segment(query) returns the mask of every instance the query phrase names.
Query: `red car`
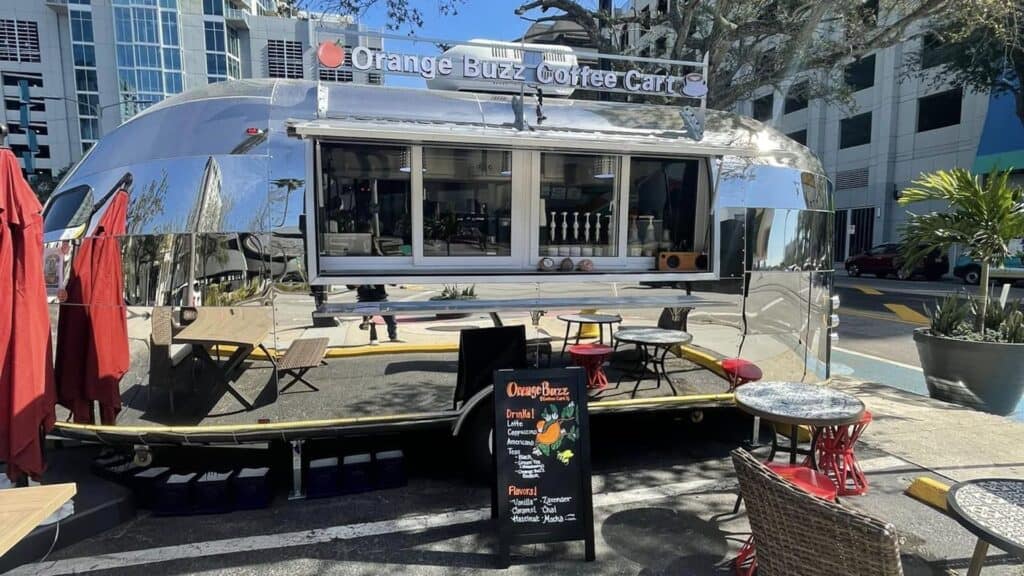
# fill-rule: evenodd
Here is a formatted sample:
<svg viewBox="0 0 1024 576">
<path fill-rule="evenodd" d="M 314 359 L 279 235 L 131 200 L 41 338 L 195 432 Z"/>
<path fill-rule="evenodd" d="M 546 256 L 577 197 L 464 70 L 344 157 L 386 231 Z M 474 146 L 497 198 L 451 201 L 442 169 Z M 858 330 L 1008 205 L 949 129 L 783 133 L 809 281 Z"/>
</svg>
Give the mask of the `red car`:
<svg viewBox="0 0 1024 576">
<path fill-rule="evenodd" d="M 845 262 L 845 268 L 849 276 L 857 277 L 863 274 L 873 274 L 880 278 L 893 275 L 900 279 L 909 279 L 914 276 L 923 276 L 929 280 L 937 280 L 949 271 L 949 263 L 948 256 L 937 250 L 928 256 L 911 271 L 903 271 L 900 256 L 900 245 L 896 243 L 889 243 L 873 247 L 862 253 L 848 258 Z"/>
</svg>

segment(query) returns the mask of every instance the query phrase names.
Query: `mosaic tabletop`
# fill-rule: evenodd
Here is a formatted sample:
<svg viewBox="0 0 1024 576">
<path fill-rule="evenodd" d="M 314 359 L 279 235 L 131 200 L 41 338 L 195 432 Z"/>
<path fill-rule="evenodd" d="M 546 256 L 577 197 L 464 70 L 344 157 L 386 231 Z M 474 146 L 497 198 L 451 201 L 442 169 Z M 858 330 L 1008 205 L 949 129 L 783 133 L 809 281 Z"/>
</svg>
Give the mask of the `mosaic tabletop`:
<svg viewBox="0 0 1024 576">
<path fill-rule="evenodd" d="M 980 537 L 1005 551 L 1024 557 L 1024 480 L 1006 479 L 976 479 L 957 484 L 951 489 L 947 497 L 950 512 L 967 528 Z"/>
<path fill-rule="evenodd" d="M 621 318 L 619 315 L 599 314 L 567 314 L 565 315 L 559 315 L 558 319 L 566 322 L 604 324 L 621 322 Z"/>
<path fill-rule="evenodd" d="M 661 346 L 670 346 L 680 344 L 685 344 L 691 342 L 693 338 L 689 333 L 678 330 L 655 328 L 631 328 L 619 330 L 614 334 L 615 339 L 624 342 L 648 345 Z"/>
<path fill-rule="evenodd" d="M 735 401 L 740 408 L 747 412 L 776 422 L 825 426 L 851 424 L 859 420 L 865 409 L 864 403 L 850 394 L 818 385 L 792 382 L 758 382 L 741 385 L 735 392 Z"/>
</svg>

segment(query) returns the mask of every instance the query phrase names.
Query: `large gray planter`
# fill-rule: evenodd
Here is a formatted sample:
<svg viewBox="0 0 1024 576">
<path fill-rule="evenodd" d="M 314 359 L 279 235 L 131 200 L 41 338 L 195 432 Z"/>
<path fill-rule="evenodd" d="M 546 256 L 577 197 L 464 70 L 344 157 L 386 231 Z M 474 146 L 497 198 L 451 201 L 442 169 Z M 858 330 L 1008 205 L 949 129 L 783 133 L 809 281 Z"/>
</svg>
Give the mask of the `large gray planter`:
<svg viewBox="0 0 1024 576">
<path fill-rule="evenodd" d="M 1014 412 L 1024 392 L 1024 344 L 1015 344 L 966 341 L 931 335 L 928 328 L 915 329 L 914 336 L 930 397 L 1001 415 L 1007 415 Z"/>
</svg>

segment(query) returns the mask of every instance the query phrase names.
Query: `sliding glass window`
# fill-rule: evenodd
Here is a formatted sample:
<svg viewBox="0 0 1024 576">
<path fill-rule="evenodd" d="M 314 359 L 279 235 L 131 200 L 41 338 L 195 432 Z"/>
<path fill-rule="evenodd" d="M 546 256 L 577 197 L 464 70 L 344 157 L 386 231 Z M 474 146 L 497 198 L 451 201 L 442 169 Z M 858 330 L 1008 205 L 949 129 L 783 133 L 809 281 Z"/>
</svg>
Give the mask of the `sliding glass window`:
<svg viewBox="0 0 1024 576">
<path fill-rule="evenodd" d="M 655 257 L 660 252 L 689 252 L 703 246 L 706 230 L 697 230 L 699 175 L 700 164 L 698 160 L 684 159 L 650 158 L 632 157 L 630 167 L 630 182 L 628 212 L 627 251 L 630 257 Z"/>
<path fill-rule="evenodd" d="M 507 150 L 471 149 L 424 147 L 422 152 L 423 206 L 423 256 L 428 257 L 451 257 L 510 256 L 512 252 L 512 152 Z"/>
<path fill-rule="evenodd" d="M 539 247 L 542 256 L 614 257 L 618 255 L 616 235 L 618 198 L 617 189 L 619 158 L 614 156 L 582 155 L 555 153 L 541 153 L 539 215 Z"/>
<path fill-rule="evenodd" d="M 319 200 L 320 253 L 325 256 L 391 257 L 412 255 L 411 204 L 411 150 L 407 147 L 366 145 L 362 144 L 325 144 L 322 148 L 323 177 L 322 196 Z"/>
</svg>

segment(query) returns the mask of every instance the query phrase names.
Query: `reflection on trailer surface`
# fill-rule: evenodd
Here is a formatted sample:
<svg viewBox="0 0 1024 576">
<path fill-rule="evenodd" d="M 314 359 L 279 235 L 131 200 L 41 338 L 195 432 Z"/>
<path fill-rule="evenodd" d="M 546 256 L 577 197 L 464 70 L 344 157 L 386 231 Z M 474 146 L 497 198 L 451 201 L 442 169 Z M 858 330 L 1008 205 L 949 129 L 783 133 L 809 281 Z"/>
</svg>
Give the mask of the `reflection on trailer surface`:
<svg viewBox="0 0 1024 576">
<path fill-rule="evenodd" d="M 159 103 L 108 134 L 75 168 L 46 207 L 46 237 L 54 294 L 58 294 L 81 242 L 93 235 L 112 191 L 130 175 L 127 235 L 120 239 L 131 365 L 119 385 L 124 408 L 110 425 L 61 423 L 61 434 L 123 442 L 239 442 L 339 434 L 420 425 L 444 425 L 459 431 L 486 407 L 486 394 L 465 399 L 453 409 L 459 329 L 492 325 L 495 311 L 506 326 L 523 324 L 529 340 L 551 340 L 554 366 L 570 361 L 558 355 L 566 327 L 556 315 L 589 307 L 623 315 L 623 325 L 654 326 L 665 307 L 693 307 L 687 329 L 695 340 L 668 363 L 679 394 L 647 377 L 633 400 L 632 380 L 592 398 L 592 411 L 699 408 L 732 405 L 716 359 L 740 356 L 759 364 L 767 378 L 813 382 L 827 377 L 832 326 L 832 192 L 819 163 L 806 149 L 752 120 L 708 110 L 701 139 L 688 130 L 677 108 L 548 99 L 544 122 L 519 134 L 510 97 L 270 80 L 215 84 Z M 228 394 L 213 365 L 192 362 L 202 344 L 214 363 L 237 352 L 237 344 L 175 340 L 182 329 L 209 308 L 264 315 L 270 332 L 226 377 L 252 407 L 247 409 Z M 304 374 L 309 383 L 278 392 L 289 381 L 274 366 L 298 340 L 328 338 L 327 356 Z M 400 342 L 369 347 L 361 316 L 398 315 Z M 344 284 L 388 284 L 389 303 L 359 303 Z M 476 303 L 439 300 L 445 282 L 476 286 Z M 607 372 L 614 384 L 633 356 L 628 349 L 617 354 Z M 571 259 L 573 271 L 539 271 L 540 258 Z M 682 254 L 683 270 L 659 270 L 659 253 Z M 69 307 L 53 302 L 54 318 Z M 157 137 L 185 132 L 190 139 Z M 593 269 L 578 266 L 585 254 Z"/>
</svg>

